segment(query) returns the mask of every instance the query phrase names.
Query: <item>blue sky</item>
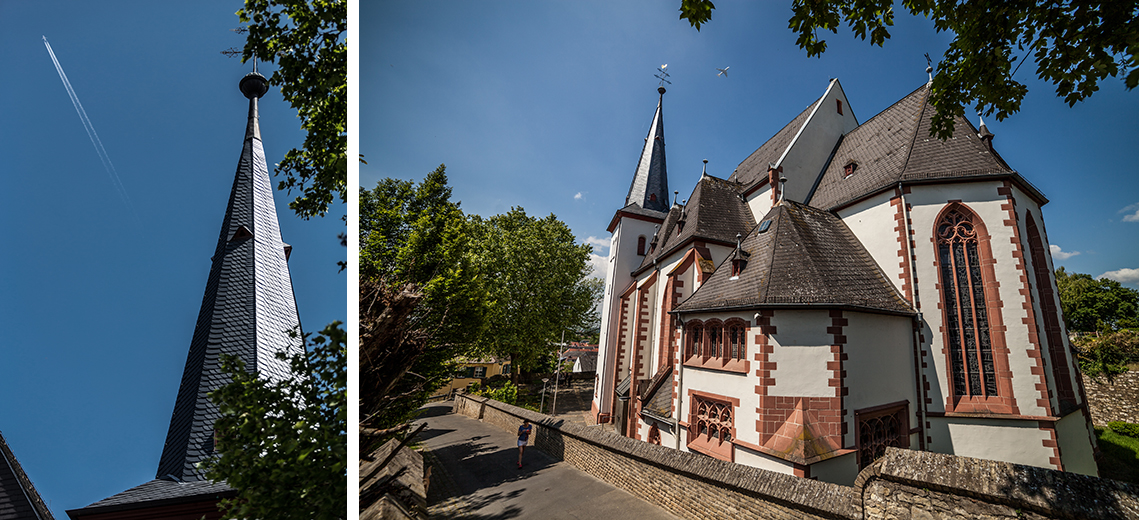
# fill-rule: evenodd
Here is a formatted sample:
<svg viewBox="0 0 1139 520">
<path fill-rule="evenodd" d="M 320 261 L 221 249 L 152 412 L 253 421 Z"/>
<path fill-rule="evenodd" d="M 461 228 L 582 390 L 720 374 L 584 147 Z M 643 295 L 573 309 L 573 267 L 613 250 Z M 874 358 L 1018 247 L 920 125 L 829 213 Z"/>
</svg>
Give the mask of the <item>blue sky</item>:
<svg viewBox="0 0 1139 520">
<path fill-rule="evenodd" d="M 41 2 L 0 2 L 0 151 L 4 188 L 0 193 L 0 296 L 0 429 L 56 517 L 154 478 L 240 153 L 248 105 L 236 84 L 252 67 L 218 52 L 243 45 L 245 36 L 233 34 L 241 2 Z M 290 264 L 301 320 L 307 332 L 346 317 L 345 277 L 334 264 L 346 254 L 335 235 L 343 230 L 343 205 L 324 219 L 301 221 L 286 206 L 291 197 L 279 192 L 276 202 L 284 240 L 294 246 Z M 295 114 L 274 88 L 260 102 L 260 126 L 270 164 L 304 139 Z M 124 203 L 94 148 L 40 37 L 46 35 L 110 158 L 131 204 Z"/>
<path fill-rule="evenodd" d="M 926 81 L 924 52 L 938 60 L 951 40 L 951 34 L 937 33 L 929 21 L 900 12 L 884 48 L 873 47 L 845 30 L 824 35 L 830 46 L 822 58 L 806 58 L 788 27 L 791 0 L 766 2 L 719 1 L 711 22 L 698 32 L 678 17 L 679 0 L 628 2 L 438 2 L 360 3 L 360 150 L 370 163 L 360 167 L 360 185 L 371 188 L 382 178 L 420 179 L 443 162 L 464 211 L 489 216 L 519 205 L 535 215 L 555 214 L 602 255 L 607 255 L 607 224 L 624 201 L 657 100 L 655 68 L 667 63 L 672 82 L 663 98 L 669 186 L 687 198 L 699 177 L 703 159 L 708 159 L 708 173 L 726 178 L 740 162 L 825 91 L 829 78 L 838 77 L 859 121 L 864 122 Z M 1031 89 L 1019 113 L 1004 121 L 985 120 L 1004 159 L 1051 199 L 1044 209 L 1045 225 L 1057 265 L 1095 276 L 1115 271 L 1130 287 L 1139 287 L 1139 169 L 1132 153 L 1139 139 L 1139 92 L 1127 92 L 1119 80 L 1106 80 L 1094 97 L 1071 108 L 1055 96 L 1054 88 L 1035 79 L 1033 63 L 1027 62 L 1015 77 Z M 717 77 L 716 68 L 730 67 L 728 77 Z"/>
</svg>

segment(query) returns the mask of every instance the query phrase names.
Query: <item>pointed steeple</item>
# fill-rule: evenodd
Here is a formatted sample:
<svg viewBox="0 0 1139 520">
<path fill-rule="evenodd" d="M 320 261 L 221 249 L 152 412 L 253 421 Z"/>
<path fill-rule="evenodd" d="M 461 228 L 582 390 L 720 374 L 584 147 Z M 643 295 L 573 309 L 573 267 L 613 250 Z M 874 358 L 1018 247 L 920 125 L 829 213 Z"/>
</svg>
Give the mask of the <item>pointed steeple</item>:
<svg viewBox="0 0 1139 520">
<path fill-rule="evenodd" d="M 287 263 L 286 246 L 282 241 L 258 123 L 258 100 L 269 88 L 263 75 L 253 72 L 241 79 L 240 90 L 249 100 L 248 120 L 243 147 L 206 285 L 205 292 L 156 478 L 177 481 L 203 481 L 204 475 L 196 465 L 212 454 L 215 446 L 214 423 L 220 414 L 207 394 L 230 382 L 221 369 L 221 355 L 234 355 L 243 360 L 248 371 L 256 371 L 263 377 L 274 379 L 287 377 L 291 370 L 287 363 L 274 357 L 277 352 L 295 353 L 303 349 L 301 338 L 288 336 L 290 329 L 299 332 L 299 320 Z"/>
<path fill-rule="evenodd" d="M 660 96 L 656 110 L 625 204 L 635 204 L 643 208 L 667 213 L 669 207 L 662 106 L 665 89 L 663 86 L 658 88 Z"/>
</svg>

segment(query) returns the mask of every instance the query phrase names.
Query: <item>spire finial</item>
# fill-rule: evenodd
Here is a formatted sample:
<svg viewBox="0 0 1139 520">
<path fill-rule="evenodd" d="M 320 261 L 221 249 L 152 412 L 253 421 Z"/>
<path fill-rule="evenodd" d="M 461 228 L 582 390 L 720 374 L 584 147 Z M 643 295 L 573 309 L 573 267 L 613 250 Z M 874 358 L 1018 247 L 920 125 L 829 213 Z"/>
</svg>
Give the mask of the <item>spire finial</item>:
<svg viewBox="0 0 1139 520">
<path fill-rule="evenodd" d="M 666 78 L 670 77 L 667 71 L 668 64 L 664 64 L 658 67 L 658 74 L 653 76 L 660 80 L 658 88 L 658 92 L 662 95 L 665 91 L 663 86 L 666 82 L 671 85 L 671 81 Z"/>
<path fill-rule="evenodd" d="M 703 161 L 703 166 L 702 177 L 707 176 L 707 172 L 706 171 L 708 161 L 709 160 L 705 159 Z"/>
<path fill-rule="evenodd" d="M 673 205 L 676 205 L 677 203 L 679 190 L 674 190 L 674 200 Z"/>
<path fill-rule="evenodd" d="M 932 71 L 933 71 L 931 58 L 928 53 L 925 53 L 925 57 L 927 61 L 927 66 L 926 71 L 929 78 L 929 83 L 932 83 Z"/>
</svg>

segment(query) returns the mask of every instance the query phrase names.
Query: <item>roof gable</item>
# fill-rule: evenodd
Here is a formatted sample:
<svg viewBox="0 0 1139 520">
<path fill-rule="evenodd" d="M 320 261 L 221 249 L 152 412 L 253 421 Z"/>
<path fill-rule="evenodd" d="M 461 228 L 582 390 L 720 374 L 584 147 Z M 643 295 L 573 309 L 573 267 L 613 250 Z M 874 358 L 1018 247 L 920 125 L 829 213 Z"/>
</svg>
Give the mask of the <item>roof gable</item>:
<svg viewBox="0 0 1139 520">
<path fill-rule="evenodd" d="M 901 182 L 959 179 L 995 175 L 1008 175 L 1014 173 L 995 152 L 988 149 L 980 139 L 975 128 L 963 117 L 955 117 L 955 135 L 944 142 L 929 135 L 931 120 L 936 110 L 929 102 L 929 84 L 924 84 L 846 135 L 837 148 L 818 185 L 807 201 L 813 207 L 832 210 L 855 201 Z M 847 166 L 854 163 L 854 172 L 848 176 Z"/>
<path fill-rule="evenodd" d="M 783 155 L 801 129 L 816 106 L 826 94 L 808 106 L 774 135 L 739 164 L 728 180 L 737 182 L 744 186 L 746 191 L 767 181 L 768 169 L 769 165 L 777 162 Z"/>
</svg>

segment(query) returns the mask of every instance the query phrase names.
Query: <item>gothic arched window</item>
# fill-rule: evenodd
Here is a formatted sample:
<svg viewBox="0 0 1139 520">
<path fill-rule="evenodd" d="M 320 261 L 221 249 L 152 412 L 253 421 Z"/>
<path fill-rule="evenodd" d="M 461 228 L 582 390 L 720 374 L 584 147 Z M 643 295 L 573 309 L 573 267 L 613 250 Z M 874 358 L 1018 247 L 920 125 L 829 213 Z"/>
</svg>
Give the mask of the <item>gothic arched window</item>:
<svg viewBox="0 0 1139 520">
<path fill-rule="evenodd" d="M 983 267 L 992 260 L 986 244 L 982 244 L 982 237 L 986 239 L 983 224 L 977 216 L 963 207 L 955 206 L 943 214 L 936 226 L 937 256 L 945 321 L 944 326 L 949 358 L 953 395 L 959 397 L 994 397 L 998 394 L 988 310 L 986 302 L 985 281 L 982 275 Z"/>
<path fill-rule="evenodd" d="M 641 256 L 645 255 L 646 236 L 642 235 L 637 238 L 637 255 Z"/>
<path fill-rule="evenodd" d="M 703 354 L 702 349 L 702 340 L 703 324 L 696 320 L 691 320 L 688 327 L 688 339 L 686 353 L 686 358 L 689 358 Z"/>
</svg>

